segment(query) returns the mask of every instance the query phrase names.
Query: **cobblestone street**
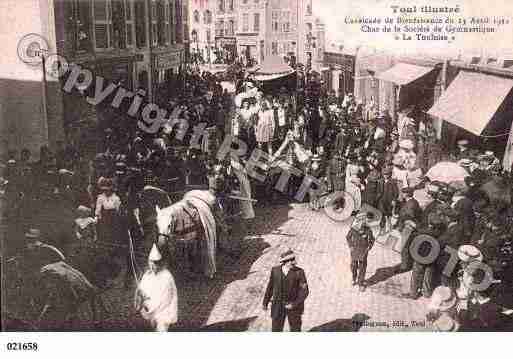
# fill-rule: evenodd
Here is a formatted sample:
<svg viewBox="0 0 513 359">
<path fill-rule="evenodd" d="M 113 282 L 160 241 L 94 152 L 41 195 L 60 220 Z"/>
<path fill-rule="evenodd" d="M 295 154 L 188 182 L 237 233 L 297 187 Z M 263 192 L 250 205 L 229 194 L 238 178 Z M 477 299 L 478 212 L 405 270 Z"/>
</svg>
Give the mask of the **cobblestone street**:
<svg viewBox="0 0 513 359">
<path fill-rule="evenodd" d="M 305 303 L 303 330 L 425 330 L 424 321 L 426 304 L 422 298 L 415 302 L 399 298 L 400 294 L 408 289 L 409 273 L 398 275 L 387 279 L 387 268 L 398 264 L 400 260 L 399 255 L 377 243 L 369 255 L 367 277 L 373 285 L 365 292 L 361 293 L 351 285 L 349 250 L 345 238 L 350 222 L 335 223 L 321 212 L 312 212 L 303 205 L 294 205 L 290 208 L 280 207 L 262 210 L 256 222 L 252 227 L 256 229 L 254 235 L 246 237 L 244 241 L 245 248 L 240 261 L 222 269 L 220 276 L 237 272 L 238 268 L 250 268 L 235 280 L 226 285 L 206 321 L 206 326 L 221 322 L 230 322 L 235 323 L 249 321 L 248 330 L 259 331 L 271 330 L 269 314 L 262 311 L 261 304 L 271 267 L 278 263 L 279 255 L 286 246 L 291 248 L 298 254 L 298 265 L 305 270 L 310 288 L 310 295 Z M 353 326 L 353 321 L 366 320 L 369 325 L 360 328 Z M 206 308 L 202 300 L 193 312 L 203 312 Z M 266 247 L 254 261 L 255 255 L 262 247 Z M 412 321 L 421 322 L 420 326 L 410 325 Z M 402 327 L 404 323 L 410 328 Z"/>
<path fill-rule="evenodd" d="M 350 222 L 335 223 L 321 212 L 312 212 L 303 205 L 269 207 L 257 210 L 257 218 L 247 227 L 247 234 L 239 244 L 240 256 L 232 257 L 224 254 L 220 255 L 217 277 L 212 281 L 187 279 L 176 269 L 175 273 L 180 297 L 179 302 L 180 329 L 268 331 L 271 323 L 269 312 L 262 312 L 261 303 L 271 268 L 278 263 L 279 255 L 288 246 L 298 254 L 298 265 L 305 269 L 310 289 L 310 295 L 305 303 L 305 314 L 303 318 L 303 330 L 323 331 L 382 330 L 427 330 L 424 323 L 427 302 L 423 299 L 413 301 L 400 298 L 400 294 L 407 291 L 409 283 L 409 272 L 391 277 L 388 269 L 399 263 L 399 255 L 390 249 L 376 243 L 369 256 L 367 277 L 372 285 L 363 293 L 351 285 L 349 250 L 345 238 Z M 113 308 L 112 318 L 118 309 L 127 308 L 120 316 L 128 315 L 132 295 L 121 289 L 112 289 L 108 295 L 109 307 Z M 366 321 L 367 325 L 360 327 L 357 322 Z M 119 317 L 112 324 L 108 327 L 115 327 Z M 136 324 L 129 324 L 127 329 L 136 327 Z"/>
</svg>

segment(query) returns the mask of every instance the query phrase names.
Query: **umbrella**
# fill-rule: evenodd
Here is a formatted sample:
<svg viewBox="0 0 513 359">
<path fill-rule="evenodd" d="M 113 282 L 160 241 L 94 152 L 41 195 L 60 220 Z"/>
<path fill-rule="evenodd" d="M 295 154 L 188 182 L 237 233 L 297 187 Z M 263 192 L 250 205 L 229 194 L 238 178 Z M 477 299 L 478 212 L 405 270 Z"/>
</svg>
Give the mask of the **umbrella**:
<svg viewBox="0 0 513 359">
<path fill-rule="evenodd" d="M 435 181 L 439 181 L 445 183 L 457 182 L 464 181 L 465 177 L 469 176 L 469 173 L 462 167 L 456 163 L 452 162 L 440 162 L 435 165 L 427 172 L 425 176 L 428 177 L 431 182 Z"/>
<path fill-rule="evenodd" d="M 493 177 L 490 179 L 481 186 L 481 190 L 486 194 L 491 201 L 501 201 L 506 203 L 511 204 L 511 187 L 509 186 L 507 181 L 500 177 Z"/>
</svg>

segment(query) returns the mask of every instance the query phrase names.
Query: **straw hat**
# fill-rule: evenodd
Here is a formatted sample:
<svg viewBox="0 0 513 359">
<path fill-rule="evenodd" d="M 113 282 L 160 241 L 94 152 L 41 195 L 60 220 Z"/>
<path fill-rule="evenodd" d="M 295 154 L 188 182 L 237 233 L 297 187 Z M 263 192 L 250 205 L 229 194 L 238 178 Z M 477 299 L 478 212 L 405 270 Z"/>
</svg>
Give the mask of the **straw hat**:
<svg viewBox="0 0 513 359">
<path fill-rule="evenodd" d="M 285 251 L 280 255 L 280 262 L 283 263 L 290 261 L 295 260 L 295 253 L 290 249 L 289 249 Z"/>
<path fill-rule="evenodd" d="M 36 239 L 41 237 L 41 231 L 38 229 L 31 228 L 26 234 L 25 232 L 25 237 L 28 239 Z"/>
<path fill-rule="evenodd" d="M 432 309 L 442 311 L 446 311 L 454 307 L 457 301 L 456 293 L 450 288 L 445 286 L 440 286 L 434 289 L 429 307 Z"/>
<path fill-rule="evenodd" d="M 404 149 L 411 150 L 414 148 L 414 144 L 412 140 L 408 139 L 404 139 L 399 142 L 399 147 Z"/>
<path fill-rule="evenodd" d="M 466 168 L 472 166 L 473 162 L 471 159 L 465 158 L 463 159 L 461 159 L 458 163 L 460 166 Z"/>
<path fill-rule="evenodd" d="M 112 179 L 103 177 L 101 177 L 98 181 L 98 186 L 100 190 L 105 190 L 112 189 L 113 187 L 113 183 Z"/>
<path fill-rule="evenodd" d="M 481 261 L 483 260 L 483 256 L 480 250 L 476 247 L 472 245 L 463 245 L 459 247 L 458 252 L 458 256 L 460 260 L 466 263 L 468 263 L 474 261 Z"/>
<path fill-rule="evenodd" d="M 459 330 L 460 326 L 460 324 L 451 317 L 448 315 L 444 313 L 436 320 L 433 324 L 436 330 L 442 332 L 454 332 Z"/>
<path fill-rule="evenodd" d="M 92 211 L 90 208 L 83 205 L 79 205 L 81 206 L 78 206 L 77 210 L 76 210 L 79 215 L 86 216 L 90 216 Z"/>
</svg>

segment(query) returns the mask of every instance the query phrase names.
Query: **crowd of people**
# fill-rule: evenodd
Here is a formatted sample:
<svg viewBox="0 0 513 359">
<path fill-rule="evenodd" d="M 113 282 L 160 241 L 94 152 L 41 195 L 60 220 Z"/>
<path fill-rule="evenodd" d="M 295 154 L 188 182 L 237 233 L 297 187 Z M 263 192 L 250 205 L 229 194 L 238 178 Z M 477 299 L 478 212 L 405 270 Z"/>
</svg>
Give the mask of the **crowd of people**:
<svg viewBox="0 0 513 359">
<path fill-rule="evenodd" d="M 394 229 L 432 236 L 443 246 L 473 245 L 492 267 L 496 276 L 506 281 L 512 269 L 511 239 L 513 219 L 509 197 L 493 198 L 481 188 L 491 180 L 510 188 L 509 175 L 503 171 L 493 152 L 469 148 L 467 140 L 461 139 L 455 152 L 444 152 L 431 122 L 424 115 L 400 116 L 395 122 L 387 110 L 377 111 L 373 100 L 366 104 L 358 103 L 352 94 L 340 96 L 324 90 L 321 80 L 308 73 L 300 95 L 284 88 L 272 94 L 265 94 L 258 81 L 243 73 L 235 83 L 236 95 L 224 90 L 218 78 L 208 72 L 200 73 L 196 70 L 187 74 L 183 96 L 171 98 L 163 104 L 173 118 L 185 118 L 191 129 L 200 123 L 207 123 L 200 148 L 189 148 L 190 131 L 181 142 L 176 139 L 176 128 L 164 126 L 155 134 L 150 135 L 123 121 L 115 120 L 102 124 L 97 154 L 91 159 L 77 146 L 58 143 L 53 153 L 46 147 L 41 148 L 37 161 L 33 161 L 29 150 L 9 151 L 2 176 L 7 223 L 11 227 L 8 248 L 18 252 L 25 232 L 36 223 L 35 207 L 61 214 L 56 208 L 66 209 L 62 221 L 72 218 L 58 233 L 53 225 L 44 228 L 42 241 L 57 247 L 62 256 L 78 257 L 75 242 L 102 242 L 111 244 L 110 250 L 98 250 L 97 266 L 103 270 L 91 275 L 97 284 L 120 268 L 113 268 L 112 256 L 124 257 L 122 249 L 128 235 L 135 241 L 153 241 L 155 202 L 162 208 L 180 199 L 188 188 L 215 188 L 221 207 L 229 206 L 224 196 L 236 187 L 249 198 L 258 184 L 254 181 L 242 191 L 241 177 L 236 175 L 233 161 L 216 159 L 216 150 L 227 133 L 237 136 L 251 148 L 259 148 L 268 153 L 272 160 L 281 159 L 325 183 L 327 193 L 345 191 L 353 198 L 352 216 L 372 219 L 366 208 L 380 210 L 380 235 L 389 233 Z M 439 283 L 457 290 L 456 277 L 445 277 L 439 262 L 429 265 L 416 262 L 405 250 L 401 270 L 412 270 L 410 298 L 417 299 L 421 290 L 426 297 L 431 295 Z M 439 162 L 454 162 L 468 173 L 463 182 L 443 182 L 429 177 L 429 170 Z M 352 264 L 353 282 L 365 289 L 366 256 L 361 256 Z M 322 208 L 319 191 L 310 191 L 308 198 L 312 211 Z M 354 238 L 363 236 L 372 241 L 364 226 L 356 226 L 352 234 Z M 77 266 L 84 267 L 91 264 L 77 258 Z M 298 178 L 288 185 L 296 188 L 301 183 Z M 425 193 L 424 203 L 419 203 L 419 193 Z M 270 175 L 267 184 L 272 188 L 274 176 Z M 222 185 L 210 179 L 223 177 Z"/>
</svg>

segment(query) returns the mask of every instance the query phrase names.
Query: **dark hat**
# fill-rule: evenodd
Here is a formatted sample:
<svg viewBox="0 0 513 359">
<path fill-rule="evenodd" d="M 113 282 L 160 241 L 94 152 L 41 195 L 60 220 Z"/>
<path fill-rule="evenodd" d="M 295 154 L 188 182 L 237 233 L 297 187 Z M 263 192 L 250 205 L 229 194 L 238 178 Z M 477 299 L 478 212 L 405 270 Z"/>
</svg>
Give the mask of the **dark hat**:
<svg viewBox="0 0 513 359">
<path fill-rule="evenodd" d="M 495 214 L 491 216 L 489 220 L 489 223 L 495 226 L 496 226 L 500 227 L 504 225 L 504 221 L 499 215 Z"/>
<path fill-rule="evenodd" d="M 388 175 L 386 176 L 392 175 L 393 170 L 392 169 L 390 166 L 384 167 L 382 171 L 383 175 Z"/>
<path fill-rule="evenodd" d="M 450 220 L 453 220 L 458 219 L 459 215 L 458 211 L 455 210 L 451 208 L 449 208 L 445 210 L 444 213 Z"/>
<path fill-rule="evenodd" d="M 407 194 L 411 196 L 414 194 L 415 190 L 415 189 L 410 187 L 406 187 L 402 189 L 401 188 L 401 192 L 405 194 Z"/>
<path fill-rule="evenodd" d="M 428 223 L 433 226 L 437 226 L 443 224 L 444 222 L 441 216 L 437 213 L 430 213 L 428 216 Z"/>
<path fill-rule="evenodd" d="M 113 187 L 113 182 L 111 178 L 109 178 L 101 177 L 98 181 L 98 186 L 100 189 L 101 190 L 112 189 Z"/>
</svg>

